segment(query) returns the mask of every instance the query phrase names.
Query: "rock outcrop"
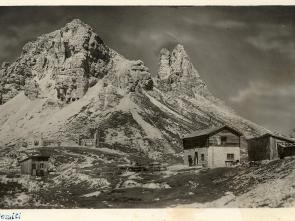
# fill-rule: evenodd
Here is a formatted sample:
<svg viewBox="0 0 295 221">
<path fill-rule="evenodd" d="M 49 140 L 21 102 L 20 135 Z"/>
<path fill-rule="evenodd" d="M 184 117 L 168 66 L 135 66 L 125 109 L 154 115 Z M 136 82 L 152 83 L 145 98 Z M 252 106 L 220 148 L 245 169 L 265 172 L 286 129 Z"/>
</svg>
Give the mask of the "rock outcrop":
<svg viewBox="0 0 295 221">
<path fill-rule="evenodd" d="M 38 83 L 36 81 L 29 78 L 26 81 L 26 82 L 24 86 L 24 92 L 25 96 L 29 97 L 27 98 L 34 100 L 32 99 L 37 99 L 39 97 L 40 93 L 40 89 Z"/>
<path fill-rule="evenodd" d="M 1 90 L 2 100 L 3 104 L 23 90 L 27 91 L 32 89 L 31 81 L 39 85 L 39 96 L 55 98 L 64 103 L 69 103 L 79 99 L 84 96 L 88 89 L 96 84 L 98 80 L 103 78 L 107 73 L 111 73 L 116 61 L 118 54 L 110 50 L 98 36 L 93 32 L 92 28 L 78 19 L 75 19 L 59 30 L 41 36 L 35 41 L 27 43 L 23 48 L 22 54 L 13 64 L 3 63 L 0 73 L 2 87 L 5 88 Z M 126 87 L 125 82 L 129 85 L 127 91 L 132 91 L 135 86 L 140 82 L 144 89 L 148 89 L 152 87 L 152 81 L 148 70 L 141 61 L 129 61 L 122 57 L 121 60 L 127 69 L 124 78 L 126 78 L 121 87 Z M 26 95 L 31 93 L 24 92 Z"/>
<path fill-rule="evenodd" d="M 167 79 L 170 76 L 171 72 L 170 63 L 171 65 L 170 52 L 165 48 L 164 48 L 160 50 L 160 56 L 159 69 L 158 74 L 160 79 L 163 80 Z"/>
<path fill-rule="evenodd" d="M 168 91 L 174 90 L 175 91 L 179 90 L 183 93 L 189 94 L 191 96 L 198 94 L 208 98 L 213 98 L 212 94 L 211 94 L 206 85 L 200 77 L 198 72 L 190 61 L 189 57 L 186 52 L 182 45 L 178 44 L 171 52 L 164 48 L 160 50 L 160 67 L 158 73 L 158 78 L 161 80 L 157 82 L 164 88 Z"/>
</svg>

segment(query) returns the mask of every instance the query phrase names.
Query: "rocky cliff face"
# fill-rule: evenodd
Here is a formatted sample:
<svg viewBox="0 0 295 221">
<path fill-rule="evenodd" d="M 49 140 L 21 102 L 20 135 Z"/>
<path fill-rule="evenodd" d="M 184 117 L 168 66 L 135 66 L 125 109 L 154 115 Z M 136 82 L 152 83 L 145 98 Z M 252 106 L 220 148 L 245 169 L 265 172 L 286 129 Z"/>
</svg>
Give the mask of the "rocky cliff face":
<svg viewBox="0 0 295 221">
<path fill-rule="evenodd" d="M 214 97 L 210 92 L 193 65 L 183 47 L 179 44 L 170 52 L 166 49 L 161 49 L 159 71 L 155 79 L 141 60 L 129 60 L 108 47 L 89 26 L 76 19 L 59 30 L 38 37 L 36 41 L 27 43 L 24 47 L 21 55 L 13 64 L 3 63 L 0 73 L 0 138 L 0 145 L 13 145 L 19 142 L 41 134 L 45 137 L 58 140 L 67 145 L 74 145 L 77 135 L 91 136 L 90 130 L 96 127 L 100 129 L 101 146 L 118 149 L 125 152 L 138 152 L 143 153 L 150 158 L 158 158 L 163 156 L 172 155 L 181 151 L 181 136 L 194 130 L 225 124 L 231 125 L 245 133 L 246 137 L 264 133 L 265 129 L 238 116 L 220 100 Z"/>
<path fill-rule="evenodd" d="M 213 98 L 212 94 L 209 91 L 206 85 L 202 80 L 198 72 L 190 61 L 189 57 L 184 49 L 183 45 L 178 44 L 171 52 L 164 48 L 160 52 L 160 62 L 158 76 L 159 77 L 161 86 L 168 91 L 174 90 L 175 91 L 180 90 L 182 94 L 183 92 L 193 97 L 195 95 L 201 95 L 209 99 Z"/>
<path fill-rule="evenodd" d="M 26 95 L 31 99 L 39 97 L 47 97 L 56 98 L 62 102 L 69 103 L 83 97 L 90 87 L 91 87 L 100 79 L 101 79 L 117 65 L 113 62 L 124 62 L 124 58 L 119 55 L 107 47 L 104 43 L 93 31 L 91 27 L 76 19 L 59 30 L 40 36 L 36 41 L 27 43 L 23 48 L 22 54 L 13 64 L 4 63 L 0 72 L 1 82 L 2 87 L 1 89 L 2 99 L 1 103 L 5 103 L 19 93 L 18 92 L 24 90 Z M 132 91 L 132 86 L 142 80 L 144 81 L 143 86 L 147 88 L 151 87 L 151 80 L 149 76 L 148 70 L 141 61 L 134 61 L 126 65 L 126 73 L 123 73 L 124 77 L 129 74 L 128 79 L 124 79 L 121 86 L 125 88 L 125 84 L 129 84 Z"/>
</svg>

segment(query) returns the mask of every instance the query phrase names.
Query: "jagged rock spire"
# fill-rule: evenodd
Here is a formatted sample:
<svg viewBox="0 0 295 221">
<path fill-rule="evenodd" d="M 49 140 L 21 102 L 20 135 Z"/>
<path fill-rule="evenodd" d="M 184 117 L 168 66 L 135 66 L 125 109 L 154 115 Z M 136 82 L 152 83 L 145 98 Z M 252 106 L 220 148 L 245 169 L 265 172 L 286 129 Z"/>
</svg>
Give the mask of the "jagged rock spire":
<svg viewBox="0 0 295 221">
<path fill-rule="evenodd" d="M 161 49 L 160 54 L 159 72 L 158 73 L 160 79 L 166 79 L 173 74 L 182 77 L 199 77 L 199 74 L 190 61 L 189 57 L 186 52 L 182 44 L 177 44 L 170 54 L 169 50 L 165 48 Z"/>
<path fill-rule="evenodd" d="M 189 57 L 184 48 L 182 44 L 177 44 L 174 49 L 170 52 L 165 48 L 160 51 L 160 62 L 159 67 L 158 76 L 162 84 L 163 88 L 171 90 L 177 90 L 177 87 L 183 94 L 187 94 L 193 96 L 197 94 L 211 97 L 211 94 L 207 88 L 206 84 L 202 80 L 198 72 L 195 68 L 191 62 Z"/>
<path fill-rule="evenodd" d="M 170 73 L 170 53 L 168 49 L 164 48 L 162 50 L 161 48 L 160 55 L 159 70 L 158 74 L 160 79 L 167 79 L 169 77 Z"/>
<path fill-rule="evenodd" d="M 182 77 L 199 77 L 199 75 L 197 71 L 194 67 L 190 61 L 189 57 L 186 52 L 183 46 L 184 45 L 178 44 L 173 50 L 171 54 L 171 72 L 177 74 L 182 74 Z"/>
</svg>

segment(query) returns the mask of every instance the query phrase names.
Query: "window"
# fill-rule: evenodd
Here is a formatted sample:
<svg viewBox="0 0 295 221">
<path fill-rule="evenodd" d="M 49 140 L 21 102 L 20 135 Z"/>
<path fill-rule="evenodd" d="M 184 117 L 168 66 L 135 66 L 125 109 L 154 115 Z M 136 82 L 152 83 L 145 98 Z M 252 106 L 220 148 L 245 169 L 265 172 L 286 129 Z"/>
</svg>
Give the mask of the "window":
<svg viewBox="0 0 295 221">
<path fill-rule="evenodd" d="M 227 160 L 234 160 L 234 154 L 227 154 Z"/>
<path fill-rule="evenodd" d="M 201 154 L 201 161 L 202 161 L 206 160 L 204 158 L 204 154 Z"/>
<path fill-rule="evenodd" d="M 40 167 L 41 169 L 44 168 L 44 163 L 40 163 Z"/>
<path fill-rule="evenodd" d="M 220 138 L 221 142 L 221 146 L 222 145 L 226 144 L 227 140 L 227 137 L 225 136 L 221 136 Z"/>
<path fill-rule="evenodd" d="M 34 162 L 32 165 L 32 169 L 36 169 L 36 164 Z"/>
</svg>

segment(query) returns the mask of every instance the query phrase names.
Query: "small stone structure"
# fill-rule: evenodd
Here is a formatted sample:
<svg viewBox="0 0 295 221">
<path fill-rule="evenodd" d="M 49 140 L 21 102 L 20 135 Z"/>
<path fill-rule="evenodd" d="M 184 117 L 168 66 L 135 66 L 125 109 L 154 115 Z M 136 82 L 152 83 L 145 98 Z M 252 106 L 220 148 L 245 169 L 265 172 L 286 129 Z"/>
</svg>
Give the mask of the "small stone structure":
<svg viewBox="0 0 295 221">
<path fill-rule="evenodd" d="M 230 127 L 226 126 L 218 127 L 197 131 L 191 134 L 187 135 L 182 138 L 184 151 L 184 164 L 190 166 L 202 166 L 211 168 L 220 167 L 225 167 L 234 165 L 240 162 L 240 143 L 242 134 L 238 131 Z"/>
<path fill-rule="evenodd" d="M 61 144 L 61 142 L 55 139 L 47 139 L 43 138 L 43 134 L 41 134 L 39 138 L 34 137 L 36 138 L 30 139 L 27 143 L 28 145 L 26 146 L 31 147 L 44 147 L 48 146 L 55 147 L 59 147 Z"/>
<path fill-rule="evenodd" d="M 96 128 L 93 136 L 93 138 L 83 138 L 83 135 L 79 135 L 78 140 L 78 144 L 81 146 L 92 146 L 99 147 L 99 130 L 97 129 Z"/>
<path fill-rule="evenodd" d="M 20 161 L 21 167 L 21 172 L 22 174 L 26 174 L 34 176 L 44 176 L 48 174 L 48 161 L 50 157 L 48 156 L 43 156 L 37 155 L 39 156 L 31 156 L 27 158 Z"/>
</svg>

